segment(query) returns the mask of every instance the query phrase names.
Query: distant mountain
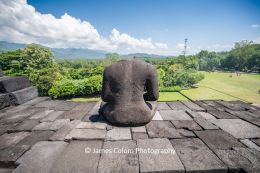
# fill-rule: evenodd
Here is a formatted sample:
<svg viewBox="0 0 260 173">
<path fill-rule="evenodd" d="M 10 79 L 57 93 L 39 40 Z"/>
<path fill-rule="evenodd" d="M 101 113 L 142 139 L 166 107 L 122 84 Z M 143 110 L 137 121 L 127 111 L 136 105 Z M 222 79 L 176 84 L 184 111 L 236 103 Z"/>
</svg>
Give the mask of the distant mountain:
<svg viewBox="0 0 260 173">
<path fill-rule="evenodd" d="M 105 58 L 106 53 L 108 53 L 108 52 L 100 50 L 83 49 L 75 48 L 50 48 L 52 51 L 56 59 L 94 59 Z M 15 50 L 26 47 L 26 44 L 14 43 L 12 43 L 4 41 L 0 41 L 0 51 L 8 51 Z M 133 58 L 134 56 L 138 58 L 166 58 L 166 56 L 152 54 L 140 53 L 132 53 L 134 54 L 120 55 L 123 58 Z"/>
<path fill-rule="evenodd" d="M 15 43 L 11 43 L 4 41 L 0 41 L 0 51 L 6 51 L 15 50 L 26 47 L 26 44 Z"/>
<path fill-rule="evenodd" d="M 120 55 L 120 56 L 124 58 L 131 58 L 135 57 L 140 58 L 166 58 L 167 56 L 153 54 L 139 53 L 132 53 L 134 54 Z"/>
</svg>

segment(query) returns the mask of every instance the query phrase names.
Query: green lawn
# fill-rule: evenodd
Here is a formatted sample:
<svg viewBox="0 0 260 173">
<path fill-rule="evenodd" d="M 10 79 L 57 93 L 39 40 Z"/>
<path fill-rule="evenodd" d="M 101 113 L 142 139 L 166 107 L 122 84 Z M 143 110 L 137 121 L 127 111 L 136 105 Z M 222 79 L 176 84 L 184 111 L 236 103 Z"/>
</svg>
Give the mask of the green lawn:
<svg viewBox="0 0 260 173">
<path fill-rule="evenodd" d="M 238 76 L 234 73 L 212 72 L 201 72 L 205 75 L 205 79 L 198 83 L 199 87 L 200 88 L 185 90 L 181 91 L 181 93 L 193 100 L 210 99 L 236 100 L 240 100 L 255 103 L 260 103 L 260 92 L 259 94 L 260 86 L 260 75 L 258 74 L 242 74 Z"/>
<path fill-rule="evenodd" d="M 260 86 L 260 74 L 242 74 L 238 77 L 235 73 L 213 72 L 201 72 L 205 75 L 205 79 L 198 83 L 199 87 L 181 91 L 182 94 L 175 92 L 160 92 L 159 101 L 170 101 L 183 100 L 187 100 L 186 96 L 192 100 L 240 100 L 255 103 L 260 103 L 260 92 L 259 94 Z M 72 101 L 96 101 L 100 99 L 100 97 L 93 97 L 89 98 L 73 98 Z M 185 95 L 186 97 L 182 96 Z"/>
</svg>

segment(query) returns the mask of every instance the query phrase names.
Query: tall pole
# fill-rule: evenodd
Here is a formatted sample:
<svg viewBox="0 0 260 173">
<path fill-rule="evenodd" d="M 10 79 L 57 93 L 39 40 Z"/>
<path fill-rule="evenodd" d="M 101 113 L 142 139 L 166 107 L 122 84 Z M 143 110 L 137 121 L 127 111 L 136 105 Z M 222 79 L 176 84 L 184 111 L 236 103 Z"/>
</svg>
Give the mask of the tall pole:
<svg viewBox="0 0 260 173">
<path fill-rule="evenodd" d="M 184 48 L 184 57 L 186 55 L 187 51 L 187 43 L 188 39 L 186 38 L 183 40 L 185 41 Z"/>
</svg>

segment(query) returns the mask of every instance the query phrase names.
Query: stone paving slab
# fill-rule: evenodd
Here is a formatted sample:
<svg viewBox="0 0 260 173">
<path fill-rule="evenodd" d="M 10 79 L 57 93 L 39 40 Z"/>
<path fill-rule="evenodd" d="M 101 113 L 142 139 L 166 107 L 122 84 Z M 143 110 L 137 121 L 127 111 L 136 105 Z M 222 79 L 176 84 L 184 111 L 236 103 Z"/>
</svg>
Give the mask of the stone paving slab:
<svg viewBox="0 0 260 173">
<path fill-rule="evenodd" d="M 31 146 L 35 144 L 40 141 L 48 141 L 49 137 L 54 134 L 54 131 L 50 131 L 50 130 L 48 131 L 34 131 L 31 133 L 30 134 L 30 135 L 26 137 L 17 144 L 18 145 L 27 145 Z"/>
<path fill-rule="evenodd" d="M 61 141 L 65 140 L 65 138 L 72 129 L 75 128 L 76 125 L 80 123 L 80 121 L 78 120 L 74 120 L 70 122 L 62 127 L 52 135 L 49 139 L 49 140 L 54 141 Z"/>
<path fill-rule="evenodd" d="M 232 148 L 236 151 L 241 155 L 249 160 L 251 164 L 249 169 L 248 172 L 253 172 L 257 173 L 260 172 L 260 152 L 256 151 L 258 150 L 245 148 L 237 147 Z"/>
<path fill-rule="evenodd" d="M 260 112 L 258 108 L 249 104 L 237 101 L 233 101 L 228 104 L 235 104 L 232 109 L 245 108 L 242 110 L 233 110 L 226 107 L 218 101 L 192 101 L 192 106 L 194 103 L 205 110 L 199 111 L 193 108 L 188 100 L 187 104 L 179 102 L 160 102 L 159 109 L 151 122 L 145 126 L 137 127 L 117 127 L 107 123 L 104 117 L 98 115 L 98 110 L 101 102 L 74 102 L 58 100 L 50 100 L 48 97 L 43 99 L 35 99 L 25 104 L 14 107 L 8 107 L 0 110 L 0 155 L 7 152 L 5 159 L 10 161 L 5 162 L 5 166 L 12 171 L 16 166 L 20 167 L 19 159 L 14 163 L 20 154 L 19 149 L 13 154 L 7 154 L 24 145 L 34 148 L 38 143 L 43 142 L 49 143 L 66 141 L 70 143 L 79 142 L 92 142 L 94 141 L 116 143 L 138 143 L 138 140 L 150 140 L 155 139 L 172 140 L 187 140 L 189 144 L 180 144 L 183 148 L 187 147 L 189 152 L 184 154 L 195 164 L 190 166 L 189 160 L 185 160 L 187 167 L 183 168 L 187 170 L 163 169 L 162 165 L 166 165 L 165 168 L 170 168 L 172 163 L 165 160 L 163 156 L 159 156 L 156 154 L 150 154 L 146 162 L 152 161 L 154 157 L 159 166 L 159 170 L 155 168 L 156 164 L 148 171 L 148 169 L 142 169 L 143 172 L 151 172 L 156 169 L 159 172 L 202 172 L 221 172 L 228 169 L 235 172 L 241 169 L 248 172 L 260 172 L 258 168 L 260 157 L 258 149 L 260 142 L 257 134 L 260 126 Z M 89 157 L 83 161 L 75 168 L 77 164 L 72 161 L 67 162 L 65 166 L 58 166 L 70 159 L 77 161 L 77 158 L 69 158 L 65 153 L 66 148 L 52 163 L 47 163 L 48 173 L 52 167 L 52 172 L 56 172 L 60 170 L 69 170 L 73 169 L 78 170 L 91 170 L 86 172 L 97 172 L 97 166 L 94 169 L 90 166 L 99 164 L 100 158 L 100 152 L 97 161 L 88 163 Z M 163 115 L 158 111 L 181 112 L 188 114 L 189 120 L 163 120 Z M 31 159 L 38 159 L 33 164 L 37 162 L 36 166 L 29 165 L 31 173 L 34 167 L 38 167 L 41 173 L 42 169 L 38 156 L 34 154 Z M 56 111 L 63 111 L 63 114 L 59 116 L 51 116 L 51 113 Z M 201 138 L 203 147 L 198 143 L 189 141 Z M 104 166 L 110 167 L 112 159 L 104 162 Z M 224 168 L 218 164 L 220 160 L 227 165 Z M 21 154 L 21 158 L 29 152 L 35 149 L 31 149 Z M 141 171 L 140 158 L 138 161 L 138 172 Z M 119 163 L 115 157 L 115 163 L 123 165 L 124 159 Z M 49 121 L 37 124 L 37 122 L 44 121 L 48 117 Z M 234 134 L 245 136 L 238 138 Z M 49 148 L 37 152 L 49 151 Z M 107 170 L 112 172 L 116 170 L 112 168 Z M 162 141 L 158 146 L 165 146 Z M 77 152 L 76 146 L 70 152 L 74 151 Z M 127 164 L 132 163 L 128 158 Z M 176 115 L 178 119 L 184 117 Z M 0 164 L 0 171 L 4 168 Z M 141 153 L 137 153 L 139 159 Z M 212 112 L 219 114 L 215 116 Z M 249 165 L 245 163 L 248 159 Z M 82 167 L 79 165 L 85 163 Z M 24 167 L 22 171 L 26 172 Z M 16 170 L 20 171 L 21 167 Z M 239 123 L 235 122 L 239 119 Z M 159 163 L 156 159 L 160 159 Z"/>
<path fill-rule="evenodd" d="M 192 120 L 192 118 L 183 110 L 163 110 L 159 111 L 159 112 L 161 116 L 162 116 L 163 120 Z"/>
<path fill-rule="evenodd" d="M 18 132 L 14 133 L 5 133 L 4 135 L 0 136 L 0 150 L 16 144 L 26 137 L 29 136 L 30 133 L 28 132 Z"/>
<path fill-rule="evenodd" d="M 202 129 L 195 121 L 191 120 L 178 120 L 176 121 L 171 121 L 171 123 L 178 129 L 182 129 L 180 128 L 191 130 L 202 130 Z"/>
<path fill-rule="evenodd" d="M 133 139 L 131 137 L 131 133 L 130 128 L 114 128 L 114 129 L 107 131 L 106 140 L 129 140 Z"/>
<path fill-rule="evenodd" d="M 171 109 L 167 103 L 165 102 L 158 102 L 157 110 L 171 110 Z"/>
<path fill-rule="evenodd" d="M 191 110 L 189 108 L 182 103 L 180 102 L 167 102 L 167 103 L 170 107 L 172 110 Z"/>
<path fill-rule="evenodd" d="M 246 147 L 235 138 L 226 132 L 222 130 L 206 130 L 204 131 L 195 131 L 195 133 L 210 149 L 215 150 L 219 149 L 222 150 L 226 149 L 230 149 L 233 147 Z"/>
<path fill-rule="evenodd" d="M 0 173 L 10 173 L 14 170 L 10 168 L 11 169 L 7 168 L 0 168 Z"/>
<path fill-rule="evenodd" d="M 207 147 L 200 139 L 196 138 L 188 138 L 186 139 L 175 139 L 171 140 L 171 142 L 186 170 L 186 172 L 213 172 L 215 173 L 220 172 L 222 173 L 227 172 L 227 168 L 221 160 L 208 148 Z"/>
<path fill-rule="evenodd" d="M 146 125 L 146 127 L 149 137 L 154 138 L 182 138 L 182 137 L 172 124 L 168 121 L 152 121 Z"/>
<path fill-rule="evenodd" d="M 237 116 L 235 116 L 229 113 L 224 111 L 214 110 L 209 110 L 208 113 L 212 114 L 214 116 L 219 119 L 237 119 Z"/>
<path fill-rule="evenodd" d="M 194 111 L 205 111 L 205 109 L 194 103 L 190 101 L 180 101 L 191 110 Z"/>
<path fill-rule="evenodd" d="M 64 151 L 59 157 L 53 165 L 50 171 L 50 173 L 64 173 L 66 172 L 71 173 L 69 172 L 78 173 L 97 172 L 98 162 L 99 164 L 100 153 L 94 153 L 94 149 L 96 150 L 101 149 L 103 141 L 98 141 L 92 140 L 94 141 L 72 141 Z"/>
<path fill-rule="evenodd" d="M 203 118 L 197 117 L 195 117 L 194 120 L 196 123 L 200 125 L 203 129 L 207 130 L 211 130 L 220 129 L 218 127 L 213 124 L 209 121 Z"/>
<path fill-rule="evenodd" d="M 236 138 L 258 138 L 256 137 L 260 138 L 260 128 L 245 121 L 240 119 L 220 119 L 218 120 L 217 120 L 213 123 L 215 124 L 222 129 L 230 134 Z"/>
<path fill-rule="evenodd" d="M 71 139 L 81 140 L 98 139 L 105 139 L 106 135 L 106 130 L 92 129 L 74 129 L 69 132 L 69 134 L 64 138 L 67 140 L 73 140 Z"/>
<path fill-rule="evenodd" d="M 230 172 L 243 172 L 243 170 L 250 172 L 252 165 L 248 159 L 244 157 L 234 150 L 216 150 L 214 151 L 217 155 L 225 164 L 228 168 Z"/>
<path fill-rule="evenodd" d="M 109 152 L 102 152 L 98 167 L 98 173 L 122 173 L 120 172 L 129 173 L 137 173 L 139 172 L 139 168 L 138 155 L 136 151 L 137 145 L 136 147 L 136 142 L 132 141 L 107 141 L 103 143 L 105 144 L 104 145 L 103 149 Z"/>
<path fill-rule="evenodd" d="M 67 119 L 71 119 L 75 120 L 73 119 L 81 120 L 87 113 L 87 111 L 83 110 L 71 110 L 69 111 L 65 111 L 60 117 L 60 118 Z"/>
<path fill-rule="evenodd" d="M 42 141 L 43 142 L 39 142 L 36 144 L 27 152 L 20 158 L 16 161 L 20 164 L 13 172 L 14 173 L 49 173 L 52 166 L 62 152 L 66 147 L 67 143 L 59 141 L 54 141 L 50 142 Z"/>
<path fill-rule="evenodd" d="M 218 103 L 228 108 L 228 109 L 242 111 L 242 110 L 246 110 L 246 108 L 242 105 L 235 101 L 228 101 L 230 102 L 222 101 L 217 101 L 217 103 Z"/>
<path fill-rule="evenodd" d="M 1 149 L 0 156 L 0 166 L 6 166 L 4 167 L 10 166 L 10 167 L 14 166 L 15 163 L 17 159 L 21 156 L 28 150 L 29 150 L 30 146 L 26 145 L 21 145 L 23 146 L 11 146 L 2 150 Z"/>
<path fill-rule="evenodd" d="M 148 133 L 141 133 L 137 132 L 139 133 L 132 133 L 132 136 L 133 140 L 142 139 L 148 139 L 149 138 L 147 134 Z"/>
<path fill-rule="evenodd" d="M 241 139 L 240 142 L 247 146 L 249 148 L 255 149 L 260 152 L 260 147 L 255 144 L 255 143 L 248 139 Z"/>
<path fill-rule="evenodd" d="M 137 147 L 140 149 L 139 154 L 140 171 L 141 173 L 156 172 L 176 172 L 180 173 L 185 172 L 183 165 L 171 144 L 169 140 L 164 138 L 156 138 L 152 139 L 138 139 L 137 142 Z M 146 153 L 144 152 L 150 150 L 148 149 L 155 151 L 150 153 L 146 152 Z M 159 154 L 154 154 L 157 149 L 158 153 Z M 161 150 L 161 152 L 158 151 Z"/>
<path fill-rule="evenodd" d="M 50 112 L 47 116 L 40 120 L 40 122 L 53 122 L 54 121 L 64 113 L 64 111 L 52 111 L 54 112 Z"/>
</svg>

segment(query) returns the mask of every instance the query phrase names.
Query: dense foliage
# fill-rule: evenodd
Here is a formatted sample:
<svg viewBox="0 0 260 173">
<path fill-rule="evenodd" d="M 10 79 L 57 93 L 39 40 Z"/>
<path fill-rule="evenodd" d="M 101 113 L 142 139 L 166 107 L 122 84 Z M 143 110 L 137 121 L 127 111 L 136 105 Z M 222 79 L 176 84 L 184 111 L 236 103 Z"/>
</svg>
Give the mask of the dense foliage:
<svg viewBox="0 0 260 173">
<path fill-rule="evenodd" d="M 105 66 L 121 58 L 117 53 L 108 53 L 105 59 L 94 60 L 54 60 L 52 52 L 48 48 L 33 44 L 29 44 L 26 48 L 13 51 L 1 52 L 0 55 L 0 68 L 2 68 L 6 75 L 16 76 L 17 75 L 24 75 L 29 77 L 33 85 L 37 86 L 40 95 L 48 95 L 54 98 L 62 98 L 100 94 L 102 86 L 102 74 Z M 234 48 L 229 52 L 218 53 L 214 52 L 202 51 L 195 55 L 187 56 L 168 57 L 163 59 L 155 58 L 144 58 L 144 60 L 152 64 L 156 67 L 158 75 L 160 88 L 161 91 L 178 91 L 184 88 L 188 88 L 202 80 L 205 77 L 198 71 L 201 70 L 205 71 L 222 70 L 253 71 L 259 70 L 260 66 L 260 45 L 254 44 L 251 42 L 243 41 L 236 44 Z"/>
</svg>

